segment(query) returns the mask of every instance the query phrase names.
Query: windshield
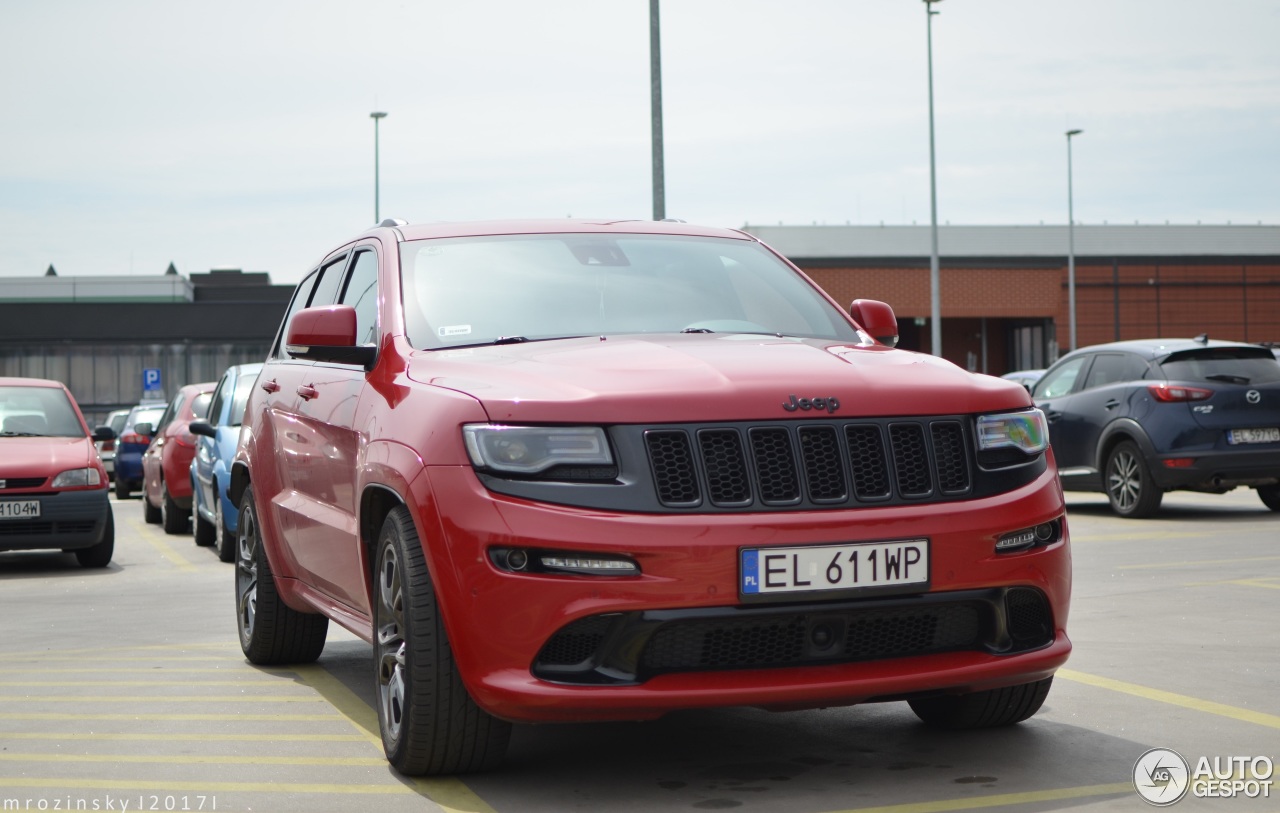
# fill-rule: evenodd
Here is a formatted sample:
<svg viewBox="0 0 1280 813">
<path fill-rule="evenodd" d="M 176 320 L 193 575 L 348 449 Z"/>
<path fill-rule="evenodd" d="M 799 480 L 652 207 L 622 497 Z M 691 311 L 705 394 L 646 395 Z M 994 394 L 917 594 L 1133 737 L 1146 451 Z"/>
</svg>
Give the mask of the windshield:
<svg viewBox="0 0 1280 813">
<path fill-rule="evenodd" d="M 439 348 L 593 335 L 695 332 L 776 334 L 859 342 L 855 329 L 814 287 L 759 245 L 747 240 L 657 235 L 554 234 L 455 238 L 406 242 L 401 249 L 406 325 L 410 341 L 417 348 Z"/>
<path fill-rule="evenodd" d="M 137 407 L 132 410 L 126 421 L 125 432 L 133 432 L 135 426 L 140 423 L 151 423 L 154 428 L 157 421 L 163 414 L 166 408 L 165 404 L 143 407 Z"/>
<path fill-rule="evenodd" d="M 60 388 L 32 386 L 2 386 L 0 390 L 0 437 L 84 437 L 86 433 L 64 390 Z"/>
<path fill-rule="evenodd" d="M 1168 380 L 1203 382 L 1220 382 L 1244 384 L 1262 384 L 1280 382 L 1280 362 L 1265 348 L 1234 347 L 1223 347 L 1174 353 L 1160 365 Z"/>
</svg>

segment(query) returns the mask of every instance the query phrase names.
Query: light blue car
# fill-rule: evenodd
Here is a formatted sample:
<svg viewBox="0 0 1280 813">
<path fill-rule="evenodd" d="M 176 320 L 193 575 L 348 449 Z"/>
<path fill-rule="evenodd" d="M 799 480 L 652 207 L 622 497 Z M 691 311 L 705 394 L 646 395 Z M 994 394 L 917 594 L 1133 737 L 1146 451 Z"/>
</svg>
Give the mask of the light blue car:
<svg viewBox="0 0 1280 813">
<path fill-rule="evenodd" d="M 236 451 L 247 401 L 263 364 L 252 363 L 233 366 L 227 369 L 220 380 L 209 407 L 208 420 L 191 422 L 189 430 L 198 437 L 196 452 L 190 468 L 193 498 L 192 511 L 195 544 L 203 546 L 215 545 L 220 559 L 226 563 L 235 559 L 235 542 L 238 519 L 238 507 L 231 502 L 228 496 L 231 463 Z"/>
</svg>

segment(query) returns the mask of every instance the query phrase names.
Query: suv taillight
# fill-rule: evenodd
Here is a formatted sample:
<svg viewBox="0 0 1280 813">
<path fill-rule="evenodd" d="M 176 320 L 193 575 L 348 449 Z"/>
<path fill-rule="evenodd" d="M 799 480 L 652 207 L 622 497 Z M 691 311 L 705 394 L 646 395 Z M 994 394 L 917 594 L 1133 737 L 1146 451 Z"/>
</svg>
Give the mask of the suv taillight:
<svg viewBox="0 0 1280 813">
<path fill-rule="evenodd" d="M 120 437 L 120 442 L 123 443 L 141 445 L 147 445 L 151 442 L 149 437 L 130 432 L 125 434 Z"/>
<path fill-rule="evenodd" d="M 1150 385 L 1148 388 L 1153 397 L 1159 402 L 1184 402 L 1208 400 L 1215 392 L 1210 389 L 1174 385 L 1160 384 L 1158 385 Z"/>
</svg>

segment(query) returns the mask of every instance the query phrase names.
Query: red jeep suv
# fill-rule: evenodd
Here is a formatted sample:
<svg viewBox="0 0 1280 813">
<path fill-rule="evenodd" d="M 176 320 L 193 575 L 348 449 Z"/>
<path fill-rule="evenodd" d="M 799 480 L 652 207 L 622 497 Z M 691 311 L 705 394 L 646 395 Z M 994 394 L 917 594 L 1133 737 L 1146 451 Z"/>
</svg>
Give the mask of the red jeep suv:
<svg viewBox="0 0 1280 813">
<path fill-rule="evenodd" d="M 857 299 L 846 313 L 788 261 L 746 233 L 665 222 L 550 221 L 415 225 L 389 220 L 331 251 L 299 286 L 246 411 L 230 493 L 239 508 L 236 593 L 242 648 L 254 664 L 305 662 L 320 657 L 330 618 L 372 644 L 377 708 L 387 758 L 403 774 L 454 773 L 494 767 L 502 758 L 512 722 L 652 719 L 678 708 L 743 705 L 785 710 L 903 699 L 925 723 L 954 729 L 1018 723 L 1036 713 L 1066 657 L 1070 559 L 1064 504 L 1042 415 L 1019 384 L 968 373 L 936 357 L 895 349 L 897 321 L 887 304 Z"/>
</svg>

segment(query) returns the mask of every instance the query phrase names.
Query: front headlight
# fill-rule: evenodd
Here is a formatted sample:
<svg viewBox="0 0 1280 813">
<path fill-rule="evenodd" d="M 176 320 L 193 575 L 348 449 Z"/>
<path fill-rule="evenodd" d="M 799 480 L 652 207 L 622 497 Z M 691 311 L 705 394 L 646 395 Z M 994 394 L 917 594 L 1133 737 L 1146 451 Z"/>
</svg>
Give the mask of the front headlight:
<svg viewBox="0 0 1280 813">
<path fill-rule="evenodd" d="M 614 464 L 604 431 L 599 427 L 533 427 L 484 424 L 470 424 L 463 427 L 465 443 L 471 460 L 477 468 L 526 475 L 536 474 L 560 465 L 581 466 L 606 466 Z"/>
<path fill-rule="evenodd" d="M 1015 448 L 1029 455 L 1037 454 L 1045 450 L 1049 444 L 1047 421 L 1043 412 L 1037 408 L 1019 412 L 980 416 L 977 421 L 978 446 L 980 451 L 1007 448 Z"/>
<path fill-rule="evenodd" d="M 51 487 L 56 488 L 85 487 L 97 486 L 102 482 L 98 470 L 92 467 L 84 468 L 65 471 L 57 475 L 51 483 Z"/>
</svg>

